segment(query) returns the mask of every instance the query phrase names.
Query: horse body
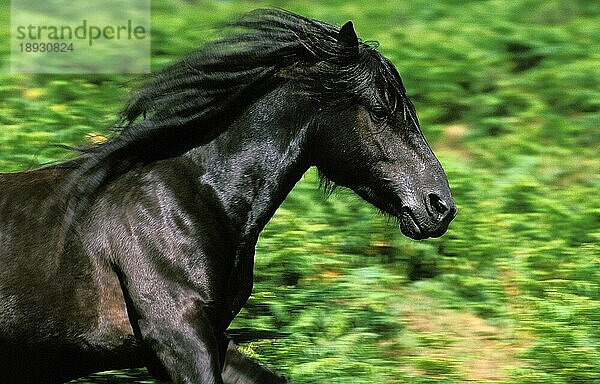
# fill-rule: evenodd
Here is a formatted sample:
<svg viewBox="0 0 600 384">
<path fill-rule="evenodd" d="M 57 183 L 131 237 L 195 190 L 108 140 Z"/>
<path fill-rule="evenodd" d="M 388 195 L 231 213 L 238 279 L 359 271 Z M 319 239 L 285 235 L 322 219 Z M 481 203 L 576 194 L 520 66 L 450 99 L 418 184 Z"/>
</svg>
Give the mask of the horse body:
<svg viewBox="0 0 600 384">
<path fill-rule="evenodd" d="M 212 142 L 176 158 L 159 161 L 121 176 L 99 195 L 80 222 L 86 232 L 71 232 L 69 237 L 55 244 L 47 240 L 61 238 L 62 221 L 49 221 L 61 206 L 54 191 L 68 173 L 64 168 L 55 167 L 1 176 L 9 187 L 2 195 L 3 207 L 0 211 L 0 234 L 21 233 L 19 241 L 6 240 L 0 252 L 0 294 L 3 299 L 0 329 L 12 332 L 11 338 L 1 337 L 0 350 L 10 352 L 0 360 L 8 382 L 62 382 L 94 371 L 149 364 L 141 357 L 147 354 L 135 334 L 141 334 L 145 343 L 169 344 L 171 349 L 182 335 L 168 337 L 169 330 L 182 331 L 176 326 L 199 307 L 205 319 L 198 323 L 214 330 L 216 344 L 204 349 L 217 357 L 213 369 L 221 371 L 216 346 L 226 344 L 223 333 L 251 293 L 254 249 L 259 233 L 308 166 L 305 129 L 289 126 L 287 112 L 272 106 L 285 90 L 280 89 L 251 108 L 226 132 Z M 203 348 L 185 350 L 191 361 L 206 361 L 208 356 L 193 356 Z M 148 326 L 148 319 L 162 318 L 165 324 Z M 127 311 L 127 300 L 137 303 Z M 248 129 L 251 124 L 269 129 Z M 64 361 L 78 362 L 63 368 Z"/>
<path fill-rule="evenodd" d="M 0 175 L 0 232 L 0 381 L 14 383 L 59 383 L 94 371 L 144 365 L 157 377 L 177 383 L 242 383 L 240 377 L 262 377 L 256 383 L 282 382 L 276 375 L 264 372 L 244 375 L 240 358 L 228 347 L 224 332 L 251 294 L 254 251 L 260 232 L 304 172 L 313 164 L 332 181 L 351 189 L 382 210 L 398 218 L 403 232 L 415 239 L 442 235 L 456 212 L 443 170 L 422 137 L 408 100 L 401 92 L 387 101 L 386 118 L 380 119 L 377 108 L 390 96 L 370 84 L 343 89 L 354 102 L 324 106 L 324 99 L 306 91 L 306 83 L 284 79 L 276 80 L 269 89 L 251 94 L 248 103 L 236 113 L 222 117 L 227 129 L 221 129 L 215 120 L 204 121 L 206 135 L 188 144 L 189 132 L 183 133 L 178 153 L 169 150 L 148 161 L 144 146 L 131 138 L 137 131 L 126 131 L 98 151 L 71 162 L 28 172 Z M 360 53 L 355 33 L 348 24 L 341 29 L 326 29 L 343 52 Z M 279 17 L 278 23 L 291 28 L 290 20 L 305 28 L 308 19 L 271 10 L 262 22 Z M 362 59 L 389 68 L 382 58 L 361 45 Z M 119 157 L 128 146 L 140 152 L 134 159 Z M 149 132 L 144 119 L 140 132 L 155 139 Z M 91 180 L 89 191 L 76 185 Z M 95 172 L 97 164 L 110 164 Z M 317 22 L 313 28 L 330 28 Z M 172 128 L 179 133 L 188 125 Z"/>
</svg>

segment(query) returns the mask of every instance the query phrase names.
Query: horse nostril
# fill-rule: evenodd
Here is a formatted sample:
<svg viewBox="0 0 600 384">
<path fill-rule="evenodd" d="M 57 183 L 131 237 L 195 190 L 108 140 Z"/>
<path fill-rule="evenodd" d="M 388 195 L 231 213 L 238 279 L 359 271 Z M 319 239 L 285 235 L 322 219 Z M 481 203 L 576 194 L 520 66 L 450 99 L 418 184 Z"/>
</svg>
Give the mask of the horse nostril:
<svg viewBox="0 0 600 384">
<path fill-rule="evenodd" d="M 432 193 L 428 195 L 430 205 L 435 211 L 438 215 L 443 216 L 447 213 L 449 209 L 446 203 L 437 195 L 433 193 Z"/>
</svg>

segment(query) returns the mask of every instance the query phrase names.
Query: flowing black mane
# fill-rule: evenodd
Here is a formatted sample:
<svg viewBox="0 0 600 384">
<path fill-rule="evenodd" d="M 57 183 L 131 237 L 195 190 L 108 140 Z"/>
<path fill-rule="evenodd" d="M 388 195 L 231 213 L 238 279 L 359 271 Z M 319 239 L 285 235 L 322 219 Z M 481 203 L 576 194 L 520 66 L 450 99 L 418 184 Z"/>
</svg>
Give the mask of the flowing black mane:
<svg viewBox="0 0 600 384">
<path fill-rule="evenodd" d="M 78 160 L 67 190 L 70 196 L 88 197 L 116 176 L 138 165 L 182 154 L 190 149 L 208 142 L 227 129 L 231 122 L 256 100 L 285 81 L 296 81 L 299 91 L 332 104 L 341 103 L 375 84 L 388 108 L 393 111 L 402 104 L 405 116 L 407 111 L 412 111 L 399 75 L 392 64 L 369 45 L 361 42 L 358 46 L 348 46 L 339 40 L 340 29 L 335 26 L 281 10 L 265 9 L 248 13 L 235 22 L 228 24 L 235 32 L 219 40 L 206 44 L 197 51 L 156 73 L 134 95 L 121 113 L 116 136 L 104 143 L 90 149 Z"/>
</svg>

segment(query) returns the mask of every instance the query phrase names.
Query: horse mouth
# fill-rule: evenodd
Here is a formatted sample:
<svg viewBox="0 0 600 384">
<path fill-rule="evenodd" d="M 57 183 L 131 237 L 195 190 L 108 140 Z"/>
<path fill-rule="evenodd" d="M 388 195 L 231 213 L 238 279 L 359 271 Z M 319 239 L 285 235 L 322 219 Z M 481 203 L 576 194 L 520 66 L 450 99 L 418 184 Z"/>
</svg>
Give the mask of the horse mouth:
<svg viewBox="0 0 600 384">
<path fill-rule="evenodd" d="M 418 220 L 418 217 L 426 215 L 418 209 L 416 211 L 402 201 L 399 195 L 395 193 L 383 194 L 379 195 L 366 188 L 356 190 L 357 194 L 378 208 L 382 211 L 387 213 L 394 217 L 398 220 L 400 230 L 404 236 L 408 237 L 415 240 L 421 240 L 433 237 L 439 237 L 445 233 L 449 222 L 444 225 L 429 224 L 426 220 Z M 380 196 L 384 196 L 382 199 Z"/>
<path fill-rule="evenodd" d="M 436 238 L 442 236 L 447 230 L 449 224 L 456 215 L 456 208 L 445 220 L 434 223 L 430 227 L 427 222 L 419 222 L 416 217 L 414 212 L 408 207 L 404 206 L 398 216 L 400 229 L 404 235 L 415 240 L 421 240 L 429 238 Z"/>
<path fill-rule="evenodd" d="M 429 237 L 421 228 L 409 209 L 403 208 L 399 216 L 399 226 L 402 233 L 406 236 L 412 239 L 416 240 L 420 240 L 425 239 Z"/>
</svg>

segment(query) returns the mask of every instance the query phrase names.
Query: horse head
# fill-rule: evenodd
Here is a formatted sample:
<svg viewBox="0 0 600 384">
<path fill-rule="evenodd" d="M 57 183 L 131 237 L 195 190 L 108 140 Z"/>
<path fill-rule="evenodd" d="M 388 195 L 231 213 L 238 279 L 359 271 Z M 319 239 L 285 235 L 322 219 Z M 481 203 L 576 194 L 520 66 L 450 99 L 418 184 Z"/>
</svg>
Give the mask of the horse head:
<svg viewBox="0 0 600 384">
<path fill-rule="evenodd" d="M 412 103 L 407 96 L 399 74 L 391 63 L 372 47 L 359 41 L 350 21 L 339 30 L 338 42 L 344 59 L 318 65 L 329 67 L 325 70 L 318 68 L 325 73 L 336 73 L 340 75 L 335 84 L 331 85 L 324 78 L 323 87 L 336 90 L 331 103 L 323 103 L 317 122 L 311 150 L 313 161 L 323 176 L 336 184 L 349 188 L 382 211 L 398 219 L 402 233 L 414 239 L 442 236 L 457 212 L 443 168 L 424 138 Z"/>
</svg>

